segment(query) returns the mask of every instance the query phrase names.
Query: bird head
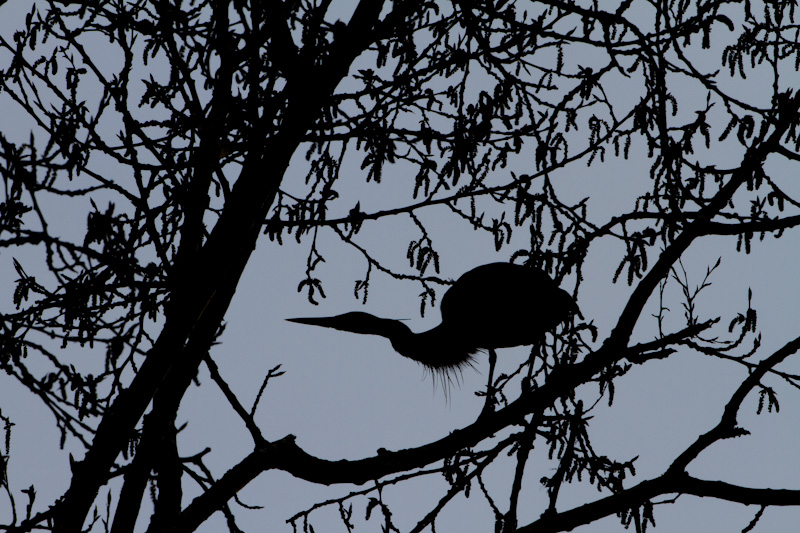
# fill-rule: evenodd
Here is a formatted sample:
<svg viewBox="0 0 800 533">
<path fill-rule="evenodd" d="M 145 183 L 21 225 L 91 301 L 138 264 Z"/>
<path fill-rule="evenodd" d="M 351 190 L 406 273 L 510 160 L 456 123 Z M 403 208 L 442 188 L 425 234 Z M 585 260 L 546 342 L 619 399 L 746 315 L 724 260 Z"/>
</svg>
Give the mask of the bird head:
<svg viewBox="0 0 800 533">
<path fill-rule="evenodd" d="M 344 314 L 328 317 L 291 318 L 286 320 L 291 322 L 331 328 L 354 333 L 378 335 L 392 339 L 393 338 L 409 331 L 408 327 L 398 320 L 386 319 L 380 318 L 365 312 L 349 312 Z"/>
</svg>

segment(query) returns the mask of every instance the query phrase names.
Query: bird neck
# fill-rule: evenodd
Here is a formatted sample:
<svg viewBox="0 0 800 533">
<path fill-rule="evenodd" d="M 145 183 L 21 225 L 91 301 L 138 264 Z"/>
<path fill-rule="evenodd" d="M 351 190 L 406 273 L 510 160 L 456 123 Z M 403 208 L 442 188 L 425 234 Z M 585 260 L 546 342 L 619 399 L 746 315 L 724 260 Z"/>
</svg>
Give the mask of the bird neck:
<svg viewBox="0 0 800 533">
<path fill-rule="evenodd" d="M 458 333 L 440 325 L 430 330 L 416 334 L 406 327 L 403 332 L 394 336 L 391 340 L 393 348 L 402 355 L 418 362 L 432 370 L 447 372 L 451 370 L 457 370 L 472 364 L 473 356 L 479 349 L 461 342 Z"/>
</svg>

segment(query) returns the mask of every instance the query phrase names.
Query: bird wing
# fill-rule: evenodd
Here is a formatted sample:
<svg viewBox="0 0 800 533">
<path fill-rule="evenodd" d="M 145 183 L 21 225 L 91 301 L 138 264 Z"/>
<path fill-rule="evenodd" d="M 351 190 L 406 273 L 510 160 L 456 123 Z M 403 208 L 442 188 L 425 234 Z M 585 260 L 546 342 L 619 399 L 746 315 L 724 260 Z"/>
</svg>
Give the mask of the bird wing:
<svg viewBox="0 0 800 533">
<path fill-rule="evenodd" d="M 560 288 L 549 276 L 540 270 L 509 263 L 494 263 L 476 267 L 460 277 L 442 298 L 441 309 L 443 323 L 455 330 L 454 334 L 468 338 L 478 346 L 485 348 L 496 348 L 531 344 L 545 332 L 551 330 L 559 323 L 567 319 L 576 306 L 571 296 Z"/>
</svg>

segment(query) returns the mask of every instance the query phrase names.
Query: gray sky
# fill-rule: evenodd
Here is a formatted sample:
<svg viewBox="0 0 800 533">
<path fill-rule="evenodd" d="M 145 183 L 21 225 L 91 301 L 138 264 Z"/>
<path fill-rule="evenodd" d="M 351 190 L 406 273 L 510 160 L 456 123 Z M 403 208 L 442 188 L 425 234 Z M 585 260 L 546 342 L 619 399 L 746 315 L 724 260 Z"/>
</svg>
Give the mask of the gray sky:
<svg viewBox="0 0 800 533">
<path fill-rule="evenodd" d="M 249 407 L 267 371 L 280 363 L 286 374 L 270 383 L 260 403 L 258 421 L 267 439 L 278 439 L 291 432 L 305 451 L 327 459 L 352 459 L 374 455 L 379 447 L 397 451 L 435 440 L 474 421 L 483 403 L 473 393 L 483 387 L 488 366 L 484 357 L 447 399 L 419 365 L 394 353 L 387 340 L 284 322 L 289 317 L 330 315 L 356 309 L 391 318 L 406 318 L 412 330 L 421 331 L 438 323 L 438 308 L 419 318 L 419 284 L 395 282 L 375 272 L 366 307 L 353 298 L 353 282 L 362 278 L 367 264 L 330 234 L 318 243 L 326 260 L 316 271 L 325 284 L 327 298 L 314 307 L 295 289 L 303 276 L 308 243 L 297 245 L 291 237 L 280 247 L 263 237 L 245 273 L 227 319 L 227 330 L 214 354 L 221 372 Z M 590 426 L 596 451 L 622 461 L 638 455 L 636 482 L 659 474 L 682 449 L 716 423 L 729 396 L 746 375 L 741 367 L 683 350 L 668 359 L 636 367 L 617 382 L 614 406 L 599 405 Z M 746 309 L 748 287 L 752 287 L 763 340 L 762 357 L 796 336 L 800 285 L 796 281 L 800 242 L 795 231 L 776 241 L 772 236 L 754 244 L 751 255 L 735 254 L 735 239 L 715 238 L 695 243 L 683 259 L 693 285 L 701 282 L 706 269 L 722 256 L 722 263 L 699 302 L 702 317 L 722 316 L 714 332 L 721 336 L 735 313 Z M 718 443 L 691 465 L 691 474 L 756 487 L 797 488 L 800 459 L 796 451 L 800 435 L 798 395 L 773 378 L 767 378 L 780 395 L 781 412 L 756 415 L 757 395 L 749 396 L 738 420 L 752 435 Z M 39 511 L 65 491 L 69 479 L 67 453 L 83 454 L 71 441 L 62 451 L 50 415 L 14 382 L 0 376 L 0 410 L 14 421 L 8 476 L 19 508 L 24 510 L 25 496 L 19 491 L 34 483 Z M 179 438 L 185 455 L 212 448 L 207 463 L 218 477 L 250 451 L 253 445 L 244 427 L 216 390 L 204 368 L 199 378 L 205 386 L 191 389 L 178 420 L 190 422 Z M 640 148 L 629 161 L 611 157 L 588 168 L 580 162 L 551 177 L 566 201 L 590 196 L 589 215 L 600 222 L 634 199 L 639 187 L 645 187 L 650 163 Z M 285 519 L 321 500 L 342 496 L 356 487 L 320 487 L 272 470 L 260 476 L 239 495 L 246 504 L 264 506 L 265 510 L 236 512 L 245 531 L 289 531 Z M 420 213 L 442 255 L 442 278 L 453 278 L 482 263 L 507 260 L 512 252 L 525 244 L 527 230 L 518 228 L 515 242 L 495 254 L 490 236 L 473 231 L 444 210 L 433 209 Z M 592 250 L 586 263 L 579 301 L 584 316 L 598 325 L 602 342 L 632 289 L 611 280 L 621 255 L 617 246 L 601 244 Z M 677 504 L 656 508 L 657 531 L 742 531 L 757 510 L 714 500 L 682 496 Z M 384 489 L 383 495 L 401 532 L 413 527 L 448 489 L 440 475 Z M 438 531 L 493 531 L 493 515 L 475 486 L 469 500 L 459 497 L 437 519 Z M 369 245 L 374 256 L 402 271 L 408 240 L 417 236 L 386 221 L 365 229 L 358 242 Z M 554 472 L 541 445 L 534 449 L 520 513 L 520 525 L 534 519 L 545 507 L 546 491 L 532 481 Z M 360 175 L 353 175 L 354 190 L 341 193 L 357 195 L 364 210 L 395 198 L 385 191 L 406 186 L 402 169 L 387 168 L 383 185 L 363 185 Z M 768 508 L 755 531 L 790 531 L 800 522 L 800 509 Z M 0 309 L 9 310 L 16 276 L 7 249 L 0 256 Z M 513 473 L 513 460 L 499 461 L 487 471 L 486 480 L 501 502 Z M 594 489 L 577 483 L 564 488 L 559 509 L 600 497 Z M 311 514 L 316 531 L 344 531 L 335 506 Z M 27 3 L 12 0 L 1 8 L 0 33 L 8 37 L 17 14 Z M 525 348 L 501 350 L 500 369 L 511 369 L 526 358 Z M 64 211 L 65 231 L 83 232 L 86 212 Z M 655 319 L 643 313 L 634 342 L 653 339 Z M 682 314 L 677 286 L 671 284 L 667 301 L 677 326 Z M 622 531 L 615 517 L 580 529 L 593 532 Z M 363 523 L 366 498 L 354 499 L 355 524 Z M 218 512 L 199 531 L 217 531 L 225 525 Z M 720 152 L 720 167 L 738 162 L 736 153 Z M 13 256 L 33 266 L 36 255 L 15 250 Z M 301 180 L 306 171 L 298 165 L 289 171 L 290 179 Z M 775 169 L 789 187 L 793 169 Z M 796 357 L 781 368 L 798 373 L 800 366 Z M 365 531 L 379 531 L 379 519 L 374 516 Z M 195 495 L 191 482 L 186 482 L 185 503 Z M 0 517 L 9 511 L 7 499 L 0 496 Z M 507 179 L 509 169 L 500 171 L 497 179 Z M 579 392 L 591 397 L 595 390 L 589 387 Z M 4 114 L 14 112 L 0 99 Z M 24 139 L 28 131 L 19 127 L 16 132 Z M 688 98 L 677 85 L 672 91 Z M 77 360 L 85 355 L 69 352 Z"/>
</svg>

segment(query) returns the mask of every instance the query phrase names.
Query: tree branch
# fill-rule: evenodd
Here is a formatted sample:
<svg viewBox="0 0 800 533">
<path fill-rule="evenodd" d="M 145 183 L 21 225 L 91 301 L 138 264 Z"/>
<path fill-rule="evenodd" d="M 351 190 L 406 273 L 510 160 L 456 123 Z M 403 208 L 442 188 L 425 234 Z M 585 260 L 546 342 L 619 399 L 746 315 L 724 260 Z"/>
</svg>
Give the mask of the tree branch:
<svg viewBox="0 0 800 533">
<path fill-rule="evenodd" d="M 800 337 L 797 337 L 765 359 L 757 366 L 741 384 L 734 393 L 725 408 L 721 419 L 717 426 L 701 436 L 681 454 L 675 460 L 669 468 L 669 472 L 683 472 L 691 461 L 695 459 L 702 451 L 718 440 L 742 434 L 742 430 L 737 427 L 737 413 L 745 397 L 760 381 L 767 372 L 791 355 L 800 350 Z"/>
<path fill-rule="evenodd" d="M 794 95 L 786 99 L 776 115 L 773 131 L 763 141 L 754 143 L 747 151 L 740 166 L 732 175 L 730 179 L 699 212 L 696 219 L 684 229 L 662 253 L 656 263 L 635 288 L 620 316 L 606 343 L 610 347 L 618 347 L 627 345 L 634 327 L 645 304 L 661 280 L 666 278 L 672 266 L 698 237 L 707 234 L 707 224 L 731 199 L 738 189 L 758 172 L 769 154 L 774 153 L 780 145 L 783 135 L 795 124 L 800 106 L 800 91 L 796 91 Z"/>
</svg>

